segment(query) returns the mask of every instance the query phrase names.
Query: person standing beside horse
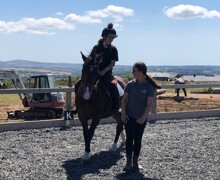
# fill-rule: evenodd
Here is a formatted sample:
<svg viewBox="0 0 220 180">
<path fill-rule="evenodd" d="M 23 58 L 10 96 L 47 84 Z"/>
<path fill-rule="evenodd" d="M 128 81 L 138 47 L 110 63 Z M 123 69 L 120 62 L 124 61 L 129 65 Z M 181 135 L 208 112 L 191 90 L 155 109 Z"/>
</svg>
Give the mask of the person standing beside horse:
<svg viewBox="0 0 220 180">
<path fill-rule="evenodd" d="M 127 161 L 125 166 L 123 170 L 125 171 L 129 171 L 133 169 L 139 171 L 139 167 L 138 160 L 141 149 L 141 145 L 142 139 L 148 116 L 151 111 L 154 101 L 154 97 L 155 89 L 157 88 L 155 83 L 152 83 L 152 79 L 150 79 L 146 73 L 147 71 L 147 66 L 142 62 L 138 62 L 133 65 L 133 69 L 132 74 L 133 72 L 134 79 L 128 82 L 127 87 L 126 85 L 124 96 L 123 96 L 121 105 L 122 111 L 122 116 L 121 118 L 125 125 L 126 137 L 126 155 Z"/>
<path fill-rule="evenodd" d="M 118 51 L 116 47 L 112 45 L 113 40 L 117 37 L 116 31 L 113 27 L 113 23 L 109 23 L 107 27 L 102 30 L 101 36 L 102 38 L 98 41 L 97 45 L 94 46 L 90 54 L 91 59 L 95 59 L 96 54 L 101 54 L 102 58 L 99 63 L 99 74 L 103 83 L 104 83 L 110 94 L 110 98 L 112 99 L 112 109 L 114 112 L 118 112 L 120 105 L 120 99 L 118 89 L 116 83 L 117 83 L 114 79 L 112 72 L 116 62 L 119 60 L 118 55 Z M 75 91 L 77 94 L 81 81 L 78 81 L 75 86 Z"/>
</svg>

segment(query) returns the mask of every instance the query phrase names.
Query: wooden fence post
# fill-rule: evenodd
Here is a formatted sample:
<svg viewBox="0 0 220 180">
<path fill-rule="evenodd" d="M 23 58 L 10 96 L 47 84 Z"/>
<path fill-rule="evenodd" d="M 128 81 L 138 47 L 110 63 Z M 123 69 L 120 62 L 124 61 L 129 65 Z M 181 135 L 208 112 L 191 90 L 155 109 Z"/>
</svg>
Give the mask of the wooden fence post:
<svg viewBox="0 0 220 180">
<path fill-rule="evenodd" d="M 66 111 L 70 111 L 71 109 L 71 94 L 73 93 L 69 92 L 66 92 Z M 72 87 L 72 83 L 71 76 L 69 76 L 68 79 L 68 87 Z"/>
<path fill-rule="evenodd" d="M 71 103 L 72 95 L 71 97 L 72 93 L 73 92 L 66 92 L 66 111 L 69 112 L 71 111 Z M 71 88 L 72 86 L 72 80 L 70 75 L 68 78 L 68 87 Z M 64 116 L 64 120 L 66 120 L 65 123 L 66 128 L 67 127 L 70 126 L 70 121 L 66 119 L 65 118 Z"/>
</svg>

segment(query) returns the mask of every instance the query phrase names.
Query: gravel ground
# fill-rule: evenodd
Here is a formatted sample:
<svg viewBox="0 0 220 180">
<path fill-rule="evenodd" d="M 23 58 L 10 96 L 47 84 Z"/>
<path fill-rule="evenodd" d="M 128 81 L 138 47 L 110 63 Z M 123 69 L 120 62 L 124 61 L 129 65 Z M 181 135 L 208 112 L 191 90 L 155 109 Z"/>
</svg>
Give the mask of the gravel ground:
<svg viewBox="0 0 220 180">
<path fill-rule="evenodd" d="M 145 179 L 149 180 L 160 179 L 169 180 L 184 179 L 191 179 L 220 180 L 220 175 L 220 117 L 211 118 L 184 120 L 175 120 L 159 121 L 154 124 L 147 124 L 143 140 L 143 145 L 139 163 L 145 168 L 138 173 L 131 173 L 127 174 L 122 171 L 125 163 L 125 148 L 120 148 L 115 152 L 109 152 L 108 149 L 114 138 L 115 124 L 99 125 L 96 131 L 91 145 L 92 153 L 92 157 L 86 164 L 82 164 L 80 158 L 84 149 L 84 143 L 81 127 L 72 127 L 67 129 L 57 128 L 52 128 L 33 130 L 25 130 L 0 133 L 0 179 L 3 180 L 56 180 L 71 179 L 75 180 L 80 179 L 88 180 L 105 179 Z"/>
</svg>

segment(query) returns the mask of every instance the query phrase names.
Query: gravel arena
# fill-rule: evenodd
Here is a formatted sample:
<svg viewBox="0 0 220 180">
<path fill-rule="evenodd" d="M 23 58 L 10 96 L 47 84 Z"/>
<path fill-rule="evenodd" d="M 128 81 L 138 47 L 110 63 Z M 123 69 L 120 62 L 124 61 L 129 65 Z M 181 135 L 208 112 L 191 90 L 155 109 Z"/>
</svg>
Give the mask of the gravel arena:
<svg viewBox="0 0 220 180">
<path fill-rule="evenodd" d="M 81 126 L 75 126 L 68 128 L 52 128 L 14 131 L 4 132 L 0 133 L 0 180 L 76 180 L 80 179 L 87 180 L 138 179 L 155 180 L 159 179 L 168 180 L 175 180 L 179 179 L 186 180 L 220 180 L 220 117 L 210 118 L 179 120 L 168 120 L 158 121 L 154 124 L 147 124 L 142 142 L 142 149 L 140 157 L 140 164 L 144 167 L 140 172 L 126 173 L 122 170 L 125 164 L 125 148 L 121 147 L 115 152 L 108 151 L 109 147 L 112 143 L 114 138 L 116 124 L 100 124 L 97 128 L 91 144 L 91 159 L 86 163 L 82 164 L 81 159 L 84 149 L 84 141 Z"/>
</svg>

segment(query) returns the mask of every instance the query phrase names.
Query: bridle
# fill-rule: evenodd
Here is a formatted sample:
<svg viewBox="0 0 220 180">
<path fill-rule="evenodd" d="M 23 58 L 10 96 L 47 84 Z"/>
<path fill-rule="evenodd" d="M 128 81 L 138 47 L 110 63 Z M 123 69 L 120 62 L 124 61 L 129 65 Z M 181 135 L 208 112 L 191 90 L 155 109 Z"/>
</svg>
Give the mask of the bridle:
<svg viewBox="0 0 220 180">
<path fill-rule="evenodd" d="M 93 94 L 94 89 L 96 89 L 98 84 L 100 80 L 100 76 L 98 75 L 97 74 L 97 78 L 93 81 L 95 82 L 89 83 L 84 81 L 84 79 L 81 80 L 81 87 L 83 91 L 83 97 L 85 100 L 89 100 L 91 97 L 92 92 Z M 90 72 L 94 71 L 94 67 L 96 69 L 95 72 L 96 70 L 98 74 L 98 67 L 99 68 L 98 64 L 94 64 L 92 65 L 85 65 L 87 66 L 91 69 L 89 70 Z"/>
</svg>

